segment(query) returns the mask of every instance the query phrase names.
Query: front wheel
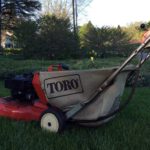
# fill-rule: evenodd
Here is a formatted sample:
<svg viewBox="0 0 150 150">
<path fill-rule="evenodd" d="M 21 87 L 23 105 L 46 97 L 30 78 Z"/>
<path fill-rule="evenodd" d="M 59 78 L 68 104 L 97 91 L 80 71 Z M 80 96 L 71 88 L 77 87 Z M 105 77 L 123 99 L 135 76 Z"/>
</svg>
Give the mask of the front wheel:
<svg viewBox="0 0 150 150">
<path fill-rule="evenodd" d="M 50 132 L 54 132 L 55 133 L 60 132 L 64 129 L 65 121 L 65 116 L 61 110 L 59 110 L 55 109 L 57 110 L 50 108 L 49 109 L 42 113 L 40 121 L 40 124 L 41 128 Z"/>
</svg>

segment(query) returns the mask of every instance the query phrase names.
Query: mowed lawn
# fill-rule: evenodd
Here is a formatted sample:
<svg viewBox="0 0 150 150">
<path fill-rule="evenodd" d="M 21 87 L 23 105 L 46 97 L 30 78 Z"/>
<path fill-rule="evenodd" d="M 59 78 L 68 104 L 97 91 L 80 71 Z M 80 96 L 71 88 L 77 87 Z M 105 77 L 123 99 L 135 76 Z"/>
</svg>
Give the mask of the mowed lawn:
<svg viewBox="0 0 150 150">
<path fill-rule="evenodd" d="M 31 122 L 17 121 L 8 119 L 1 117 L 0 120 L 0 150 L 64 150 L 126 150 L 150 150 L 150 90 L 149 86 L 144 88 L 137 88 L 136 92 L 133 99 L 127 107 L 110 122 L 100 127 L 94 128 L 81 127 L 76 125 L 70 124 L 66 127 L 65 131 L 61 134 L 57 134 L 49 133 L 40 129 L 38 122 Z M 20 73 L 25 71 L 34 70 L 46 69 L 50 64 L 55 63 L 59 63 L 59 61 L 43 61 L 45 60 L 38 61 L 28 60 L 24 61 L 18 60 L 14 60 L 10 58 L 0 58 L 0 76 L 3 77 L 10 73 Z M 112 59 L 97 60 L 95 66 L 92 66 L 88 60 L 75 60 L 61 61 L 71 66 L 72 69 L 86 69 L 95 67 L 98 68 L 109 66 L 119 65 L 124 59 L 116 58 L 110 58 Z M 4 88 L 4 83 L 1 79 L 0 84 L 0 96 L 5 96 L 9 95 L 9 91 Z M 148 73 L 150 68 L 149 61 L 145 66 L 143 70 Z M 127 97 L 126 91 L 124 98 Z"/>
</svg>

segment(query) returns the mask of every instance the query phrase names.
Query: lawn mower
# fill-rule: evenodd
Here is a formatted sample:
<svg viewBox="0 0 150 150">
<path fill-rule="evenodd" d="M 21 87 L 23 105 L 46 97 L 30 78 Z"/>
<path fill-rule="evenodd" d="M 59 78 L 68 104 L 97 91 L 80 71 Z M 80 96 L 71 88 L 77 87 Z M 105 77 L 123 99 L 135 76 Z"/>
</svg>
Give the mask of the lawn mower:
<svg viewBox="0 0 150 150">
<path fill-rule="evenodd" d="M 109 121 L 110 120 L 127 105 L 133 94 L 135 87 L 133 89 L 127 100 L 122 104 L 120 104 L 121 97 L 123 93 L 126 83 L 126 81 L 130 79 L 131 81 L 136 82 L 138 78 L 139 71 L 141 67 L 144 63 L 150 56 L 150 52 L 148 52 L 148 49 L 150 41 L 150 37 L 148 37 L 137 49 L 133 51 L 131 55 L 123 62 L 121 66 L 117 67 L 103 69 L 83 70 L 68 70 L 68 68 L 65 64 L 51 65 L 48 69 L 48 71 L 42 72 L 38 72 L 8 77 L 5 81 L 5 87 L 10 89 L 12 96 L 0 98 L 0 116 L 8 117 L 14 119 L 19 120 L 32 121 L 36 121 L 40 122 L 40 127 L 51 132 L 59 132 L 63 130 L 65 126 L 68 122 L 72 122 L 77 123 L 81 125 L 88 126 L 98 126 Z M 142 58 L 137 65 L 129 65 L 130 61 L 138 54 L 144 51 L 147 50 L 147 54 L 146 57 Z M 57 68 L 57 71 L 53 71 L 54 68 Z"/>
</svg>

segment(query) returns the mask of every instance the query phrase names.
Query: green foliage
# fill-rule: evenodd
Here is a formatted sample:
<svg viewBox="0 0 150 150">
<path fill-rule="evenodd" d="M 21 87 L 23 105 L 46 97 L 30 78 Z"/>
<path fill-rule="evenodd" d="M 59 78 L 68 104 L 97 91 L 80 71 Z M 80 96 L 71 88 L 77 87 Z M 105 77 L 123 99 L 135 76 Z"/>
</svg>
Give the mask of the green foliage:
<svg viewBox="0 0 150 150">
<path fill-rule="evenodd" d="M 97 52 L 100 57 L 105 57 L 109 54 L 117 54 L 124 55 L 125 52 L 126 54 L 126 47 L 128 44 L 130 39 L 129 38 L 125 32 L 120 28 L 122 27 L 115 28 L 107 27 L 97 28 L 99 27 L 94 27 L 91 22 L 86 23 L 88 24 L 83 25 L 80 29 L 79 35 L 80 39 L 80 45 L 84 52 L 84 50 L 90 51 L 89 50 L 93 49 Z"/>
<path fill-rule="evenodd" d="M 7 55 L 5 56 L 12 55 L 20 55 L 22 51 L 20 50 L 22 49 L 16 48 L 5 48 L 3 51 L 3 55 Z"/>
<path fill-rule="evenodd" d="M 24 57 L 29 57 L 33 55 L 33 54 L 37 52 L 35 48 L 36 48 L 36 44 L 38 43 L 37 36 L 37 32 L 38 26 L 36 22 L 34 21 L 29 20 L 27 21 L 22 21 L 17 24 L 15 29 L 14 32 L 14 38 L 17 44 L 18 42 L 19 44 L 18 46 L 22 48 L 22 53 Z"/>
<path fill-rule="evenodd" d="M 3 48 L 0 43 L 0 56 L 3 52 Z"/>
<path fill-rule="evenodd" d="M 126 58 L 122 57 L 114 57 L 102 59 L 98 58 L 95 59 L 95 66 L 90 66 L 90 62 L 91 63 L 89 59 L 90 56 L 89 55 L 88 59 L 65 59 L 64 57 L 64 60 L 51 60 L 41 59 L 37 60 L 31 59 L 20 59 L 16 56 L 12 56 L 11 55 L 7 56 L 0 56 L 0 78 L 4 78 L 5 77 L 9 74 L 14 74 L 12 73 L 19 74 L 25 72 L 31 71 L 46 70 L 51 64 L 55 64 L 64 63 L 68 65 L 72 70 L 76 70 L 78 69 L 82 70 L 86 69 L 100 68 L 109 67 L 120 66 Z M 145 63 L 142 69 L 142 74 L 150 74 L 150 61 L 149 61 Z M 132 63 L 134 64 L 138 62 L 135 59 Z"/>
<path fill-rule="evenodd" d="M 67 58 L 74 54 L 76 52 L 77 48 L 77 42 L 74 38 L 73 34 L 71 30 L 71 26 L 70 21 L 67 17 L 67 19 L 61 18 L 57 18 L 56 16 L 46 15 L 39 19 L 39 31 L 40 47 L 37 47 L 42 56 L 52 59 L 57 58 Z M 41 52 L 40 50 L 41 48 Z"/>
<path fill-rule="evenodd" d="M 80 43 L 81 48 L 86 48 L 90 50 L 92 48 L 91 45 L 92 44 L 89 44 L 90 41 L 95 33 L 93 32 L 95 32 L 95 28 L 91 22 L 89 21 L 88 23 L 80 27 L 79 33 Z"/>
<path fill-rule="evenodd" d="M 26 58 L 42 58 L 53 59 L 66 58 L 71 57 L 76 55 L 78 47 L 78 42 L 74 37 L 73 32 L 72 34 L 70 21 L 69 19 L 59 18 L 55 17 L 57 16 L 45 15 L 40 18 L 37 22 L 33 21 L 23 21 L 17 25 L 16 29 L 14 31 L 16 39 L 20 46 L 23 50 L 23 56 Z"/>
<path fill-rule="evenodd" d="M 7 29 L 11 29 L 15 27 L 16 23 L 21 20 L 28 19 L 35 16 L 36 15 L 36 11 L 41 9 L 41 3 L 37 0 L 25 0 L 21 1 L 15 0 L 2 0 L 1 6 L 2 8 L 2 15 L 1 17 L 3 25 L 3 28 Z"/>
<path fill-rule="evenodd" d="M 88 53 L 89 57 L 96 57 L 97 56 L 97 52 L 94 50 L 90 50 Z"/>
<path fill-rule="evenodd" d="M 134 22 L 136 23 L 132 23 L 126 27 L 123 28 L 123 29 L 131 39 L 133 41 L 139 41 L 140 40 L 143 33 L 143 31 L 139 28 L 141 23 L 142 22 Z"/>
<path fill-rule="evenodd" d="M 109 52 L 107 53 L 110 53 L 122 56 L 127 56 L 127 55 L 129 51 L 128 48 L 129 50 L 129 44 L 130 38 L 127 34 L 126 31 L 125 33 L 119 25 L 117 28 L 111 28 L 110 31 L 109 36 L 110 34 L 110 39 L 109 39 L 111 44 L 109 48 L 108 47 Z"/>
<path fill-rule="evenodd" d="M 88 59 L 84 59 L 80 60 L 80 59 L 75 60 L 71 59 L 67 60 L 64 58 L 64 60 L 49 60 L 41 59 L 37 60 L 31 59 L 19 59 L 13 56 L 9 55 L 10 56 L 0 56 L 0 78 L 5 78 L 7 75 L 12 74 L 19 74 L 32 71 L 43 71 L 47 70 L 48 67 L 52 64 L 56 64 L 63 63 L 67 64 L 70 68 L 74 70 L 81 69 L 88 69 L 105 67 L 109 66 L 110 67 L 119 65 L 124 59 L 125 58 L 114 58 L 104 59 L 102 60 L 97 58 L 96 60 L 95 58 L 95 65 L 97 66 L 90 66 L 91 62 L 89 61 L 89 57 Z M 149 64 L 146 69 L 146 71 L 149 67 Z"/>
<path fill-rule="evenodd" d="M 148 22 L 147 23 L 147 27 L 150 28 L 150 21 Z"/>
<path fill-rule="evenodd" d="M 86 24 L 80 27 L 78 36 L 73 34 L 72 27 L 69 19 L 65 18 L 57 17 L 53 15 L 44 15 L 37 21 L 32 21 L 30 20 L 26 21 L 22 21 L 18 23 L 16 29 L 14 30 L 15 38 L 18 42 L 23 50 L 23 56 L 26 58 L 40 58 L 53 59 L 72 58 L 89 57 L 89 52 L 94 49 L 98 57 L 102 58 L 112 56 L 126 56 L 130 54 L 134 48 L 135 48 L 139 45 L 137 43 L 141 37 L 143 33 L 139 27 L 139 23 L 132 24 L 126 28 L 118 26 L 117 28 L 104 26 L 100 28 L 94 26 L 90 21 Z M 80 48 L 78 47 L 80 42 Z"/>
</svg>

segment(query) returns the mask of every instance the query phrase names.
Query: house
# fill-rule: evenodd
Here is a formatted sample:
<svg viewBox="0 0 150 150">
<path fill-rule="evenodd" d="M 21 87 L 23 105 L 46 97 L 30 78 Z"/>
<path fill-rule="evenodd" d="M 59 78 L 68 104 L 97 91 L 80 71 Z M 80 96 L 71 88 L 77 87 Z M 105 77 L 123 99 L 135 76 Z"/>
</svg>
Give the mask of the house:
<svg viewBox="0 0 150 150">
<path fill-rule="evenodd" d="M 12 32 L 6 31 L 2 31 L 2 43 L 1 44 L 3 48 L 13 48 L 14 47 L 14 43 L 12 38 L 13 34 Z"/>
</svg>

